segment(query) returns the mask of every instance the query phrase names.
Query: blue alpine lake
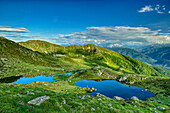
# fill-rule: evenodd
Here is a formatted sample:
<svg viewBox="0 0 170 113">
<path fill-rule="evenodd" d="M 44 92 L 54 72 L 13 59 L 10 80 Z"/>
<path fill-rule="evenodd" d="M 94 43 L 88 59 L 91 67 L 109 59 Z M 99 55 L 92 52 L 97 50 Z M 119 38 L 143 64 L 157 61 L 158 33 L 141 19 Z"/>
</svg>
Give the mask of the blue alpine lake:
<svg viewBox="0 0 170 113">
<path fill-rule="evenodd" d="M 144 100 L 144 101 L 148 98 L 153 96 L 154 94 L 150 92 L 145 90 L 145 89 L 139 87 L 126 85 L 119 82 L 115 80 L 107 80 L 101 81 L 87 80 L 83 80 L 81 81 L 77 81 L 75 82 L 75 86 L 84 87 L 94 88 L 98 90 L 91 93 L 91 95 L 95 96 L 97 92 L 98 93 L 99 93 L 111 98 L 115 97 L 113 96 L 118 96 L 123 98 L 125 99 L 129 99 L 134 96 L 138 97 L 140 100 Z"/>
<path fill-rule="evenodd" d="M 59 79 L 54 80 L 54 76 L 58 76 L 67 75 L 69 76 L 73 73 L 70 72 L 68 73 L 62 73 L 50 76 L 40 75 L 41 76 L 29 77 L 31 78 L 27 77 L 21 77 L 17 80 L 14 82 L 12 83 L 26 84 L 30 83 L 38 81 L 36 82 L 53 82 L 58 80 Z"/>
</svg>

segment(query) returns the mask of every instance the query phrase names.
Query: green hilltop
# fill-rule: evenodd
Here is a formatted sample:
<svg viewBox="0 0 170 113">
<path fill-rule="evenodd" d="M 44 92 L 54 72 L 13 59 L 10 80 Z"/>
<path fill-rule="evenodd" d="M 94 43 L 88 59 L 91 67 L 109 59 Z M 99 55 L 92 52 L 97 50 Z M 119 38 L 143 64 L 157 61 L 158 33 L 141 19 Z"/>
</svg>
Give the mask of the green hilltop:
<svg viewBox="0 0 170 113">
<path fill-rule="evenodd" d="M 64 47 L 59 45 L 53 44 L 45 41 L 39 40 L 28 40 L 30 41 L 22 42 L 17 43 L 23 46 L 28 47 L 30 47 L 28 48 L 34 51 L 37 51 L 43 53 L 51 53 L 56 52 L 62 50 L 63 50 Z"/>
</svg>

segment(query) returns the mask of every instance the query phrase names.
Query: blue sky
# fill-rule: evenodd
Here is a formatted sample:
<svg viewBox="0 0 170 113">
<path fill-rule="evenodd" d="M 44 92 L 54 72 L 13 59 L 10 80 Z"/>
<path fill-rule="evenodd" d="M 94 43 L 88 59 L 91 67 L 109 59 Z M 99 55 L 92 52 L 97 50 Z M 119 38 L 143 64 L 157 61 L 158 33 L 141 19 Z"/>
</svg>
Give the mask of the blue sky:
<svg viewBox="0 0 170 113">
<path fill-rule="evenodd" d="M 119 41 L 115 42 L 117 40 L 121 37 L 123 32 L 127 33 L 129 37 L 134 37 L 130 42 L 134 41 L 139 42 L 142 40 L 149 42 L 148 44 L 155 43 L 157 42 L 148 41 L 152 39 L 146 37 L 159 35 L 159 37 L 151 37 L 159 40 L 163 40 L 162 43 L 167 42 L 169 43 L 169 38 L 168 38 L 170 31 L 170 0 L 0 0 L 0 35 L 4 36 L 15 41 L 23 41 L 31 39 L 36 39 L 47 40 L 54 43 L 63 45 L 76 44 L 81 44 L 92 43 L 100 45 L 116 45 L 120 46 L 129 44 L 122 43 L 132 38 L 125 39 L 125 37 Z M 111 29 L 115 30 L 116 26 L 121 26 L 116 34 L 114 34 L 105 30 Z M 141 37 L 133 36 L 132 34 L 136 33 L 140 32 Z M 106 40 L 99 44 L 94 40 L 100 40 L 102 39 Z M 146 36 L 144 40 L 142 38 L 143 34 L 150 34 L 153 33 L 152 35 Z M 143 28 L 149 28 L 144 33 Z M 94 35 L 100 35 L 99 38 L 94 37 Z M 165 36 L 166 38 L 161 39 L 160 36 Z M 81 37 L 83 31 L 83 38 Z M 19 31 L 18 28 L 22 28 Z M 92 31 L 93 33 L 88 34 Z M 137 27 L 141 27 L 140 29 Z M 75 32 L 77 33 L 75 36 Z M 104 31 L 104 35 L 102 34 Z M 107 29 L 100 29 L 105 28 Z M 135 31 L 132 33 L 130 32 Z M 92 41 L 86 41 L 91 40 Z"/>
</svg>

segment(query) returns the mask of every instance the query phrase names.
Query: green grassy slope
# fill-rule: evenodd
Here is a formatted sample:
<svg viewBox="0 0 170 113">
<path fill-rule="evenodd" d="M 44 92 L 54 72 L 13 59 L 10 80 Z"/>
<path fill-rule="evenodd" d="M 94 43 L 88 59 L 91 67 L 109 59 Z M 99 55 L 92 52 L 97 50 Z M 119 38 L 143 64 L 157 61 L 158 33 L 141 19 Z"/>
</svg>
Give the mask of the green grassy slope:
<svg viewBox="0 0 170 113">
<path fill-rule="evenodd" d="M 83 65 L 77 62 L 72 59 L 67 57 L 63 58 L 57 58 L 50 55 L 40 53 L 36 51 L 31 51 L 33 50 L 24 47 L 10 40 L 3 38 L 5 37 L 0 37 L 0 78 L 3 77 L 10 76 L 21 75 L 26 76 L 27 74 L 30 75 L 47 74 L 47 73 L 52 74 L 57 73 L 57 71 L 61 72 L 61 70 L 67 70 L 67 71 L 81 68 Z"/>
<path fill-rule="evenodd" d="M 107 49 L 96 46 L 91 44 L 86 44 L 88 45 L 74 45 L 72 46 L 62 47 L 59 49 L 54 49 L 56 50 L 52 53 L 50 53 L 54 55 L 57 54 L 64 54 L 72 58 L 78 58 L 83 59 L 87 62 L 89 62 L 92 64 L 96 63 L 98 65 L 109 67 L 115 70 L 120 70 L 126 73 L 133 73 L 149 75 L 160 76 L 161 74 L 156 71 L 156 70 L 140 61 L 124 55 L 118 53 Z M 33 47 L 32 45 L 34 45 L 38 46 L 37 44 L 36 41 L 31 41 L 32 43 L 36 43 L 36 44 L 29 44 L 30 42 L 29 40 L 29 43 L 26 42 L 23 44 L 23 41 L 22 43 L 18 43 L 30 49 L 35 48 L 32 50 L 46 53 L 47 52 L 41 50 L 44 50 L 45 46 L 41 46 L 42 48 Z M 52 46 L 54 46 L 53 43 Z M 43 43 L 42 41 L 41 43 Z M 60 51 L 57 51 L 58 50 Z"/>
</svg>

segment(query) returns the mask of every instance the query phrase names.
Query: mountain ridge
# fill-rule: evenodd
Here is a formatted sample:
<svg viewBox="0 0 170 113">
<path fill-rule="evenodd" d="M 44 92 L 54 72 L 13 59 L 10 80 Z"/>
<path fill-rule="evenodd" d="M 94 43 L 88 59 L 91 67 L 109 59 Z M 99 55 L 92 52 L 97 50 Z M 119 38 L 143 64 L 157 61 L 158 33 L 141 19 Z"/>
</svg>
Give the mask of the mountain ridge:
<svg viewBox="0 0 170 113">
<path fill-rule="evenodd" d="M 156 70 L 140 61 L 132 58 L 125 55 L 122 55 L 116 52 L 103 48 L 99 47 L 95 45 L 89 44 L 85 44 L 87 45 L 75 45 L 59 48 L 59 52 L 56 48 L 55 51 L 50 53 L 50 54 L 55 55 L 56 53 L 59 54 L 63 54 L 68 56 L 72 58 L 81 58 L 87 61 L 87 62 L 96 63 L 100 65 L 107 66 L 113 69 L 118 70 L 123 70 L 126 72 L 136 73 L 141 74 L 158 75 L 160 75 Z M 46 52 L 44 51 L 40 51 L 45 49 L 41 48 L 34 47 L 34 51 L 38 51 L 44 53 Z M 29 44 L 19 42 L 19 44 L 28 48 L 30 48 Z M 37 46 L 38 43 L 35 43 L 35 41 L 32 41 L 33 44 Z M 45 46 L 40 46 L 43 47 Z"/>
</svg>

